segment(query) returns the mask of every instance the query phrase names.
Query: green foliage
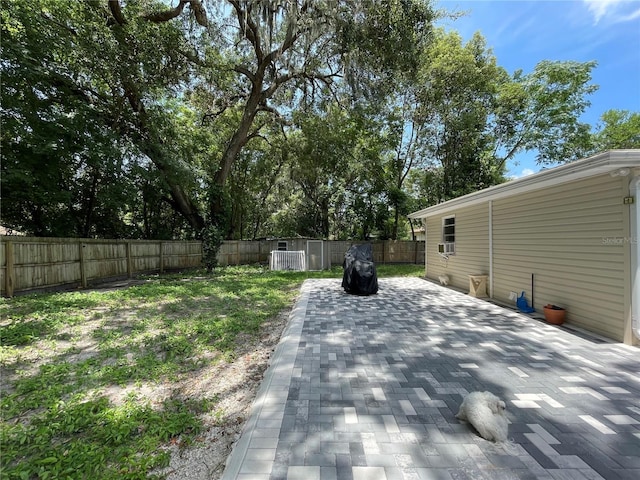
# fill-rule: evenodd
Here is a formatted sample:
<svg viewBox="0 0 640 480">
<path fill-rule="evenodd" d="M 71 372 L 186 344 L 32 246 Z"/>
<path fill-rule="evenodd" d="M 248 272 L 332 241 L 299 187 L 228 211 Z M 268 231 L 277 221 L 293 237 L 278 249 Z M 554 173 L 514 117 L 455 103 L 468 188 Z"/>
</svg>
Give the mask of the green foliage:
<svg viewBox="0 0 640 480">
<path fill-rule="evenodd" d="M 28 426 L 19 422 L 2 429 L 3 461 L 7 478 L 73 478 L 128 479 L 147 478 L 149 472 L 168 463 L 168 453 L 160 450 L 161 445 L 177 435 L 195 434 L 199 431 L 200 425 L 194 414 L 198 411 L 181 402 L 168 401 L 159 409 L 137 403 L 134 399 L 128 399 L 121 405 L 115 406 L 104 397 L 97 396 L 88 398 L 73 398 L 68 400 L 52 401 L 47 409 L 31 416 Z"/>
<path fill-rule="evenodd" d="M 544 164 L 570 161 L 587 155 L 591 144 L 589 126 L 580 122 L 579 118 L 589 104 L 586 97 L 598 87 L 589 84 L 595 63 L 541 61 L 529 75 L 519 70 L 511 77 L 501 68 L 479 32 L 464 45 L 458 33 L 438 31 L 432 45 L 426 49 L 419 76 L 420 82 L 416 87 L 411 125 L 413 129 L 424 127 L 425 145 L 419 145 L 420 155 L 432 162 L 424 168 L 424 175 L 411 175 L 413 197 L 424 199 L 422 204 L 411 203 L 420 208 L 463 195 L 502 182 L 506 162 L 519 152 L 533 150 L 538 152 L 538 162 Z"/>
<path fill-rule="evenodd" d="M 328 105 L 325 112 L 317 114 L 297 115 L 301 135 L 297 136 L 291 152 L 297 158 L 291 168 L 291 178 L 304 194 L 304 211 L 299 214 L 300 229 L 297 233 L 304 236 L 329 237 L 331 228 L 329 214 L 330 206 L 339 209 L 337 202 L 351 176 L 350 168 L 354 154 L 353 150 L 359 140 L 357 126 L 348 113 L 334 105 Z"/>
<path fill-rule="evenodd" d="M 419 0 L 392 0 L 384 2 L 373 0 L 364 0 L 357 2 L 349 2 L 341 5 L 338 20 L 337 36 L 345 65 L 346 79 L 357 102 L 362 97 L 377 101 L 396 90 L 398 77 L 414 75 L 418 68 L 423 48 L 430 42 L 432 33 L 432 23 L 440 14 L 429 1 Z"/>
<path fill-rule="evenodd" d="M 508 75 L 497 63 L 491 51 L 486 46 L 484 38 L 478 32 L 465 45 L 458 33 L 439 30 L 431 46 L 426 50 L 419 76 L 419 83 L 415 88 L 415 96 L 412 119 L 415 128 L 421 128 L 424 144 L 419 145 L 419 155 L 431 160 L 425 168 L 425 179 L 431 183 L 429 189 L 433 204 L 499 183 L 502 179 L 502 166 L 495 154 L 496 146 L 495 121 L 498 117 L 498 93 L 508 81 Z"/>
<path fill-rule="evenodd" d="M 512 157 L 515 153 L 525 150 L 538 150 L 537 160 L 539 164 L 551 164 L 566 162 L 584 157 L 590 146 L 590 126 L 581 122 L 579 118 L 590 104 L 587 96 L 596 91 L 598 87 L 590 83 L 592 70 L 596 67 L 596 62 L 554 61 L 545 60 L 538 63 L 531 74 L 523 74 L 521 70 L 514 73 L 512 86 L 503 92 L 502 101 L 509 105 L 517 106 L 517 109 L 505 109 L 506 123 L 511 125 L 510 135 L 500 139 L 502 147 L 507 151 L 505 160 Z"/>
<path fill-rule="evenodd" d="M 459 34 L 433 30 L 433 21 L 446 15 L 429 0 L 355 1 L 277 1 L 209 2 L 205 16 L 190 2 L 179 16 L 162 22 L 157 15 L 170 7 L 165 0 L 124 1 L 2 0 L 1 76 L 2 116 L 0 179 L 3 197 L 0 207 L 4 225 L 35 235 L 132 238 L 205 238 L 206 268 L 213 268 L 220 239 L 294 235 L 342 238 L 400 238 L 408 232 L 405 216 L 409 211 L 501 182 L 506 163 L 521 151 L 538 150 L 541 165 L 569 161 L 599 149 L 637 146 L 637 114 L 605 113 L 599 132 L 578 121 L 596 87 L 590 83 L 595 63 L 542 61 L 529 73 L 518 71 L 511 77 L 501 68 L 480 33 L 464 44 Z"/>
<path fill-rule="evenodd" d="M 101 219 L 104 230 L 118 229 L 117 214 L 121 211 L 117 206 L 130 185 L 121 173 L 115 136 L 104 128 L 99 118 L 103 112 L 86 103 L 83 96 L 89 94 L 73 84 L 68 73 L 60 70 L 59 63 L 74 61 L 72 51 L 75 47 L 66 28 L 57 24 L 54 18 L 61 2 L 43 2 L 40 6 L 35 2 L 3 2 L 2 23 L 2 124 L 2 221 L 20 225 L 20 229 L 40 235 L 85 235 L 92 217 L 107 214 Z M 124 185 L 119 189 L 113 188 L 120 183 Z"/>
<path fill-rule="evenodd" d="M 594 134 L 594 153 L 601 151 L 613 149 L 629 149 L 640 148 L 640 113 L 623 110 L 608 110 L 601 115 L 601 123 Z"/>
<path fill-rule="evenodd" d="M 214 225 L 209 225 L 201 232 L 203 253 L 203 262 L 207 271 L 211 272 L 217 265 L 217 256 L 224 239 L 224 237 L 221 227 Z"/>
<path fill-rule="evenodd" d="M 128 2 L 123 11 L 132 18 L 124 30 L 108 21 L 107 5 L 96 2 L 68 2 L 53 0 L 4 0 L 2 12 L 2 121 L 2 157 L 3 221 L 35 235 L 66 236 L 140 237 L 157 232 L 162 239 L 164 226 L 150 225 L 148 211 L 161 212 L 163 201 L 173 192 L 154 175 L 143 175 L 151 164 L 140 156 L 162 147 L 173 112 L 167 109 L 145 114 L 139 101 L 143 94 L 131 85 L 145 86 L 144 96 L 150 103 L 159 101 L 184 80 L 189 69 L 184 56 L 174 54 L 176 48 L 183 48 L 186 42 L 182 31 L 174 24 L 155 25 L 140 18 L 139 2 Z M 165 192 L 160 202 L 140 194 L 151 181 L 154 191 Z M 163 174 L 172 172 L 169 164 L 163 164 Z M 191 177 L 176 169 L 186 183 Z"/>
<path fill-rule="evenodd" d="M 296 196 L 291 186 L 288 173 L 292 159 L 289 154 L 290 148 L 288 141 L 280 134 L 272 132 L 269 143 L 262 141 L 243 151 L 233 169 L 229 178 L 229 202 L 231 206 L 231 224 L 229 237 L 241 239 L 254 239 L 272 236 L 276 231 L 280 235 L 295 235 L 296 227 L 287 228 L 281 223 L 277 225 L 273 215 L 285 206 L 290 207 L 296 204 Z"/>
</svg>

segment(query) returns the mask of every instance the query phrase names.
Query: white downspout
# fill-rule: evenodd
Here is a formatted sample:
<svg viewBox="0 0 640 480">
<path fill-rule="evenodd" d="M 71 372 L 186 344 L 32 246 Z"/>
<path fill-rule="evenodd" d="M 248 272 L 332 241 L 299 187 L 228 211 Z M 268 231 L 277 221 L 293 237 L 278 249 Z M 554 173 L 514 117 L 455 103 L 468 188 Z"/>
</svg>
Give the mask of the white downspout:
<svg viewBox="0 0 640 480">
<path fill-rule="evenodd" d="M 425 258 L 425 278 L 427 278 L 428 274 L 429 263 L 428 262 L 428 246 L 427 225 L 427 218 L 425 217 L 423 218 L 422 219 L 422 223 L 424 228 L 425 240 L 425 248 L 424 252 Z"/>
<path fill-rule="evenodd" d="M 493 263 L 493 220 L 492 222 L 493 214 L 493 201 L 489 200 L 489 220 L 488 224 L 489 256 L 489 297 L 493 299 L 494 293 L 494 286 Z"/>
<path fill-rule="evenodd" d="M 630 209 L 630 232 L 631 236 L 630 240 L 631 258 L 631 299 L 632 329 L 635 337 L 640 339 L 640 266 L 638 262 L 640 258 L 640 207 L 638 203 L 640 200 L 640 177 L 634 177 L 630 183 L 630 194 L 634 199 Z"/>
</svg>

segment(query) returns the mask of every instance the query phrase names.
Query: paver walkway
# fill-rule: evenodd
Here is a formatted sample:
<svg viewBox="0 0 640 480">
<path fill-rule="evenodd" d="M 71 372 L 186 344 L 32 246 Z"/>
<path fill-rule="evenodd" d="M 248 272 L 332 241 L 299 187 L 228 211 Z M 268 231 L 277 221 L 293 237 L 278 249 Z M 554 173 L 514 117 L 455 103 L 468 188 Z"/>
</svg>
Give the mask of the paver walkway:
<svg viewBox="0 0 640 480">
<path fill-rule="evenodd" d="M 362 298 L 344 293 L 338 280 L 307 280 L 261 388 L 244 431 L 229 458 L 223 479 L 281 480 L 350 479 L 356 480 L 429 479 L 640 479 L 640 349 L 586 338 L 521 314 L 417 278 L 379 279 L 379 294 Z M 502 445 L 486 441 L 454 416 L 465 393 L 478 390 L 490 390 L 507 402 L 510 444 Z"/>
</svg>

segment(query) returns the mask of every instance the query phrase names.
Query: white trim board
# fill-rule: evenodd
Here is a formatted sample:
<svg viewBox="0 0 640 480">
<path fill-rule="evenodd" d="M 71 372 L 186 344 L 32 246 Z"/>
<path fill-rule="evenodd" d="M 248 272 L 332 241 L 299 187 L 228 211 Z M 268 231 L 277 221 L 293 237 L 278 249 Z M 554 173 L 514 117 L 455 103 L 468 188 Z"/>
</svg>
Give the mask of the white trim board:
<svg viewBox="0 0 640 480">
<path fill-rule="evenodd" d="M 535 174 L 513 180 L 453 199 L 421 210 L 407 215 L 412 219 L 426 218 L 433 215 L 439 215 L 447 213 L 464 206 L 465 207 L 488 201 L 536 190 L 602 174 L 613 174 L 620 169 L 640 167 L 640 148 L 630 150 L 610 150 L 585 159 L 580 160 L 549 169 L 543 170 Z"/>
</svg>

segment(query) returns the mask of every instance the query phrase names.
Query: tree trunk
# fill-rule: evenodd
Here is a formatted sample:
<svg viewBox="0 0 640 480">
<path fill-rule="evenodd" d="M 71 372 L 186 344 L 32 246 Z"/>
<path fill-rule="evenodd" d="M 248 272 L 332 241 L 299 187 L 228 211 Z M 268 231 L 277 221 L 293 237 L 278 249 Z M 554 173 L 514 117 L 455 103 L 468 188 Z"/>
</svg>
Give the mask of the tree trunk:
<svg viewBox="0 0 640 480">
<path fill-rule="evenodd" d="M 140 85 L 135 83 L 130 77 L 122 76 L 120 82 L 125 97 L 131 107 L 133 115 L 132 123 L 134 127 L 130 133 L 137 147 L 151 160 L 161 173 L 169 188 L 170 194 L 173 201 L 172 207 L 186 219 L 195 231 L 196 235 L 200 234 L 205 225 L 204 219 L 199 212 L 196 204 L 188 195 L 180 183 L 179 174 L 172 167 L 161 147 L 164 143 L 160 137 L 154 132 L 152 120 L 150 119 L 143 100 L 143 94 L 139 89 Z M 112 0 L 109 4 L 120 25 L 115 25 L 112 29 L 114 36 L 125 52 L 130 51 L 120 20 L 127 21 L 123 17 L 119 20 L 113 9 L 119 10 L 119 2 Z"/>
<path fill-rule="evenodd" d="M 180 183 L 179 175 L 172 167 L 161 147 L 165 143 L 153 131 L 144 105 L 135 87 L 130 82 L 124 81 L 125 94 L 135 113 L 135 126 L 138 133 L 134 134 L 135 142 L 140 149 L 152 162 L 161 173 L 169 188 L 170 194 L 173 201 L 172 207 L 186 219 L 198 235 L 205 225 L 204 219 L 198 210 L 197 206 L 185 191 Z"/>
<path fill-rule="evenodd" d="M 234 133 L 225 150 L 221 159 L 219 168 L 214 177 L 214 185 L 222 192 L 228 176 L 234 163 L 240 152 L 249 139 L 249 131 L 252 125 L 259 106 L 259 90 L 254 89 L 245 107 L 242 119 L 238 128 Z M 224 215 L 224 197 L 220 194 L 211 199 L 210 212 L 212 221 L 216 222 L 220 222 Z"/>
<path fill-rule="evenodd" d="M 172 207 L 185 218 L 198 235 L 205 225 L 204 219 L 198 210 L 197 206 L 184 190 L 180 184 L 177 172 L 173 171 L 163 152 L 153 144 L 154 142 L 144 140 L 137 145 L 141 150 L 152 162 L 161 173 L 164 180 L 168 186 L 172 201 Z M 139 126 L 143 128 L 146 126 L 141 122 Z"/>
<path fill-rule="evenodd" d="M 328 239 L 330 234 L 329 219 L 329 198 L 322 198 L 320 203 L 321 213 L 321 234 L 323 238 Z"/>
<path fill-rule="evenodd" d="M 85 207 L 84 224 L 81 228 L 82 228 L 82 236 L 85 238 L 89 238 L 91 227 L 93 213 L 95 205 L 95 199 L 97 195 L 97 191 L 99 179 L 99 175 L 97 172 L 93 172 L 93 177 L 90 190 L 87 195 L 86 203 Z"/>
<path fill-rule="evenodd" d="M 224 185 L 234 163 L 241 150 L 247 142 L 249 138 L 249 131 L 257 114 L 260 100 L 260 95 L 261 81 L 255 85 L 244 109 L 243 115 L 240 124 L 235 132 L 226 148 L 220 163 L 220 167 L 215 177 L 216 185 Z"/>
<path fill-rule="evenodd" d="M 399 205 L 396 203 L 394 210 L 395 210 L 394 217 L 394 221 L 391 238 L 393 240 L 397 240 L 398 229 L 399 217 Z"/>
</svg>

